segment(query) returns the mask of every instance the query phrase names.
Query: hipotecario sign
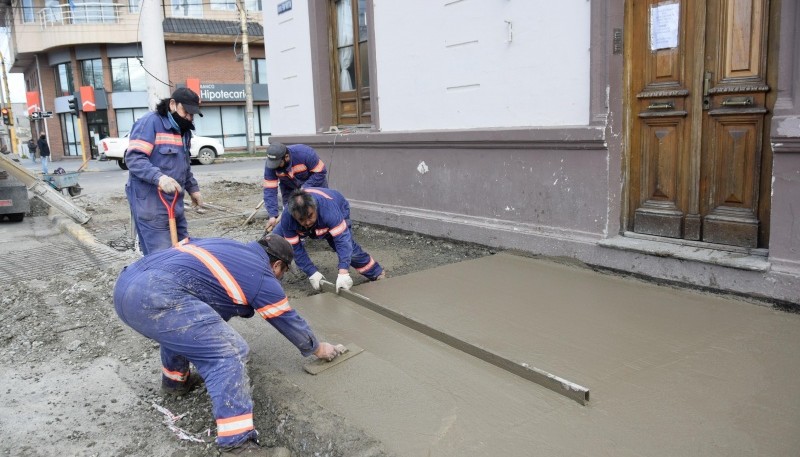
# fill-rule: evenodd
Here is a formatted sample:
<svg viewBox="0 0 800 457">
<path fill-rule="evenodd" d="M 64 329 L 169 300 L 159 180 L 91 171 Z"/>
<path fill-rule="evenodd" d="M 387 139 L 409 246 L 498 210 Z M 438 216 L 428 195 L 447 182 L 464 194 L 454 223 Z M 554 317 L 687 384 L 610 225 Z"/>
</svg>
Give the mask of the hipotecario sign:
<svg viewBox="0 0 800 457">
<path fill-rule="evenodd" d="M 245 86 L 242 84 L 200 84 L 200 97 L 203 102 L 213 103 L 218 102 L 236 102 L 245 101 Z M 268 101 L 267 84 L 252 84 L 253 101 Z"/>
</svg>

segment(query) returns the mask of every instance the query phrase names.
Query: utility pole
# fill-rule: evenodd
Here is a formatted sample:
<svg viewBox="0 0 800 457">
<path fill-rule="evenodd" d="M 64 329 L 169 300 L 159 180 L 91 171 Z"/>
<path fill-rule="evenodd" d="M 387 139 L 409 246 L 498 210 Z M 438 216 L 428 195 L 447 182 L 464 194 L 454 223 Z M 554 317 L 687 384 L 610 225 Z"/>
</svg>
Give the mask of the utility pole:
<svg viewBox="0 0 800 457">
<path fill-rule="evenodd" d="M 170 97 L 172 91 L 169 85 L 169 76 L 166 54 L 163 28 L 164 14 L 162 8 L 162 2 L 158 0 L 142 0 L 140 14 L 148 19 L 140 21 L 142 50 L 142 64 L 147 75 L 147 88 L 149 108 L 153 109 L 161 99 Z"/>
<path fill-rule="evenodd" d="M 3 53 L 0 51 L 0 63 L 2 63 L 2 75 L 7 106 L 8 111 L 8 115 L 11 125 L 7 125 L 9 132 L 11 143 L 10 151 L 15 154 L 19 154 L 16 134 L 15 121 L 12 106 L 5 64 Z"/>
<path fill-rule="evenodd" d="M 254 121 L 253 96 L 252 93 L 252 73 L 251 62 L 249 52 L 247 21 L 247 11 L 243 0 L 236 0 L 240 15 L 242 39 L 242 46 L 244 73 L 244 79 L 246 103 L 246 122 L 247 144 L 247 152 L 251 154 L 255 154 Z"/>
</svg>

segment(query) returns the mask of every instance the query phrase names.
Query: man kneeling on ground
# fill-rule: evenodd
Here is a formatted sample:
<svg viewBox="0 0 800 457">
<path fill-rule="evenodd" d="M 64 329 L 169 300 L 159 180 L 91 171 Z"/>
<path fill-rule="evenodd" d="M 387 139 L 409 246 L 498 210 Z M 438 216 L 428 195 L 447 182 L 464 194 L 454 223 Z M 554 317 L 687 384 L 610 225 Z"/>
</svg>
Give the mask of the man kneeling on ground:
<svg viewBox="0 0 800 457">
<path fill-rule="evenodd" d="M 217 444 L 224 455 L 268 456 L 267 449 L 260 448 L 253 422 L 253 406 L 246 366 L 249 352 L 248 343 L 226 322 L 234 316 L 249 318 L 258 313 L 299 349 L 303 356 L 314 355 L 321 359 L 331 360 L 344 351 L 344 346 L 319 342 L 307 323 L 290 305 L 280 282 L 293 260 L 293 248 L 283 237 L 266 234 L 261 240 L 247 244 L 232 240 L 213 238 L 183 241 L 174 247 L 151 254 L 125 268 L 118 279 L 114 292 L 115 309 L 121 320 L 141 334 L 158 342 L 161 346 L 162 390 L 175 396 L 187 393 L 201 380 L 189 370 L 191 361 L 204 381 L 212 402 L 213 412 L 217 425 Z"/>
</svg>

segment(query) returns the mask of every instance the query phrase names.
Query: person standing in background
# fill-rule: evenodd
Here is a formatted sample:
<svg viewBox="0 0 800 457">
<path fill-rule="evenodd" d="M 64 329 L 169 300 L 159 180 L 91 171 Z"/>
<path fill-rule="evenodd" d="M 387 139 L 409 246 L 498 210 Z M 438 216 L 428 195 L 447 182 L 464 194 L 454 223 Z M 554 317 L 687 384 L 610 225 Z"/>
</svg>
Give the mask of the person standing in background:
<svg viewBox="0 0 800 457">
<path fill-rule="evenodd" d="M 36 155 L 37 145 L 32 136 L 27 143 L 27 145 L 30 157 L 33 162 L 33 163 L 37 163 L 36 159 Z"/>
<path fill-rule="evenodd" d="M 38 141 L 38 147 L 40 154 L 41 161 L 43 174 L 48 174 L 48 170 L 47 165 L 49 160 L 50 154 L 50 150 L 45 133 L 41 133 L 40 137 Z"/>
</svg>

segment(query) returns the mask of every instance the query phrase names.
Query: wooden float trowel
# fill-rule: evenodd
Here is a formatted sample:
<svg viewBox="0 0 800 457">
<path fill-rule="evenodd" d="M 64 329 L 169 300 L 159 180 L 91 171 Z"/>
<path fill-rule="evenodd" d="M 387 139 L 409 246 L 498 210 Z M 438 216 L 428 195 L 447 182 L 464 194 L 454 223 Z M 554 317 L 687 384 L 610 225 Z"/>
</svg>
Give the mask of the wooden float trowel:
<svg viewBox="0 0 800 457">
<path fill-rule="evenodd" d="M 319 374 L 319 373 L 337 365 L 363 352 L 363 349 L 352 343 L 345 345 L 345 351 L 341 353 L 332 360 L 328 361 L 321 359 L 317 359 L 305 365 L 304 366 L 305 371 L 313 375 Z"/>
</svg>

